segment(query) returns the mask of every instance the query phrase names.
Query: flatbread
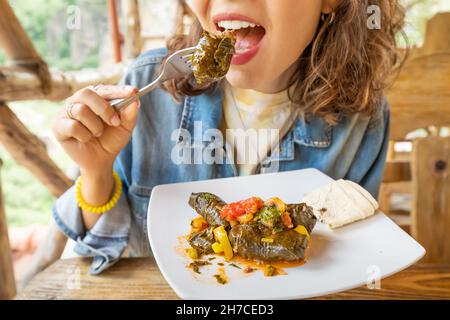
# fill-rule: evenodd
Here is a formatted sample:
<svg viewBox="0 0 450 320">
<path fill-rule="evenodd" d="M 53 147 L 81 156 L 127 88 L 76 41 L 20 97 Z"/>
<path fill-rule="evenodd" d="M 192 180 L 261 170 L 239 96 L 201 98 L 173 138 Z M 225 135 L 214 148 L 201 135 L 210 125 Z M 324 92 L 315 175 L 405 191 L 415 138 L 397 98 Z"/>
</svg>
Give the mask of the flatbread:
<svg viewBox="0 0 450 320">
<path fill-rule="evenodd" d="M 319 221 L 328 225 L 332 228 L 337 228 L 368 217 L 374 214 L 378 205 L 372 197 L 375 202 L 370 201 L 358 188 L 344 180 L 337 180 L 321 188 L 316 189 L 306 194 L 302 201 L 312 207 L 315 214 Z"/>
<path fill-rule="evenodd" d="M 374 210 L 378 210 L 379 208 L 379 204 L 376 200 L 368 191 L 358 184 L 352 181 L 348 180 L 344 180 L 345 182 L 357 190 L 371 203 L 374 208 Z"/>
</svg>

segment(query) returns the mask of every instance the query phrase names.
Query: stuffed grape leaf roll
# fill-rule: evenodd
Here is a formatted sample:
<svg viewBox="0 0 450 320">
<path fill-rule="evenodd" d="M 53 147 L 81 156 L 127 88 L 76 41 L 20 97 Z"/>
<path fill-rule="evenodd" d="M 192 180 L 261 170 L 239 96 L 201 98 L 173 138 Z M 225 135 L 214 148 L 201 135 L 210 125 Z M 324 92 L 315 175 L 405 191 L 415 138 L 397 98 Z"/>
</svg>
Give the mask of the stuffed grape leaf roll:
<svg viewBox="0 0 450 320">
<path fill-rule="evenodd" d="M 213 253 L 212 246 L 211 248 L 212 245 L 215 241 L 213 232 L 213 228 L 208 228 L 198 232 L 194 232 L 189 235 L 188 241 L 191 246 L 196 249 L 200 256 L 201 255 Z"/>
<path fill-rule="evenodd" d="M 287 204 L 286 211 L 290 213 L 290 216 L 294 226 L 303 225 L 310 234 L 315 226 L 317 219 L 313 213 L 313 209 L 304 203 L 298 204 Z"/>
<path fill-rule="evenodd" d="M 224 219 L 222 219 L 220 214 L 222 209 L 226 204 L 223 200 L 214 194 L 205 192 L 199 193 L 192 193 L 189 199 L 189 205 L 200 215 L 204 218 L 210 227 L 224 226 L 225 228 L 229 227 L 229 223 Z"/>
<path fill-rule="evenodd" d="M 255 222 L 253 223 L 237 225 L 231 228 L 229 235 L 230 240 L 234 253 L 243 258 L 268 262 L 282 261 L 289 262 L 300 261 L 305 258 L 305 252 L 308 245 L 308 240 L 306 236 L 290 229 L 275 233 L 270 229 L 259 223 Z"/>
<path fill-rule="evenodd" d="M 209 33 L 205 31 L 197 46 L 192 60 L 193 72 L 195 78 L 198 84 L 202 84 L 218 80 L 226 75 L 230 67 L 231 61 L 234 53 L 235 37 L 232 32 L 227 32 L 216 34 Z"/>
</svg>

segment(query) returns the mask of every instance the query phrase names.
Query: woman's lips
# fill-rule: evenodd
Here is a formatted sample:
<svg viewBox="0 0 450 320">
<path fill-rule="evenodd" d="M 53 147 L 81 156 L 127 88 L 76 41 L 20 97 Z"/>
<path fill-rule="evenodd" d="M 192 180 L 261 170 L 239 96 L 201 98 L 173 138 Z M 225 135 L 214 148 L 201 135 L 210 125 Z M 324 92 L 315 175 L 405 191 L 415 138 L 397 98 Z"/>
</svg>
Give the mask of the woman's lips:
<svg viewBox="0 0 450 320">
<path fill-rule="evenodd" d="M 261 24 L 257 22 L 257 21 L 247 16 L 237 13 L 221 13 L 223 14 L 218 14 L 213 17 L 213 22 L 216 24 L 221 21 L 227 20 L 230 21 L 234 20 L 245 21 L 259 25 Z"/>
</svg>

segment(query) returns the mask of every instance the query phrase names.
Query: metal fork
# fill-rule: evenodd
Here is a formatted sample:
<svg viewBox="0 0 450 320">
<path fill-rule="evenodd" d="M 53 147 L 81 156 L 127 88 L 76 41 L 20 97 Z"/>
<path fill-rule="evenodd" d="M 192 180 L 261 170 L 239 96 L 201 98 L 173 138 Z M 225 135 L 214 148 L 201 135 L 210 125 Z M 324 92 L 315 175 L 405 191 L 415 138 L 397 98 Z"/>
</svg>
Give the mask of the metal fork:
<svg viewBox="0 0 450 320">
<path fill-rule="evenodd" d="M 119 111 L 132 103 L 137 100 L 141 97 L 149 93 L 159 86 L 159 85 L 168 80 L 181 78 L 191 73 L 192 73 L 192 61 L 191 57 L 195 50 L 195 47 L 191 47 L 189 48 L 183 49 L 176 52 L 167 58 L 162 68 L 162 72 L 153 82 L 146 86 L 140 89 L 136 94 L 125 99 L 117 99 L 110 101 L 111 106 Z"/>
</svg>

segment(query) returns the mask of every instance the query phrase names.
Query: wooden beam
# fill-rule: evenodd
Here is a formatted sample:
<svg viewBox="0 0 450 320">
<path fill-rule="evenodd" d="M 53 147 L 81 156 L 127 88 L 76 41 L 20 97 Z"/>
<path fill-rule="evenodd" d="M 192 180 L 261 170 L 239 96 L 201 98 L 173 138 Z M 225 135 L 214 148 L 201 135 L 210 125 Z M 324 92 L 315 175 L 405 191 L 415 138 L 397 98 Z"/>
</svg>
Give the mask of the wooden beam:
<svg viewBox="0 0 450 320">
<path fill-rule="evenodd" d="M 81 88 L 101 83 L 104 84 L 116 84 L 124 74 L 127 66 L 123 64 L 119 64 L 107 70 L 87 70 L 67 72 L 52 71 L 51 75 L 52 91 L 46 94 L 42 90 L 39 77 L 34 74 L 21 68 L 13 67 L 0 67 L 0 101 L 38 100 L 42 99 L 58 101 L 65 99 Z"/>
<path fill-rule="evenodd" d="M 15 280 L 13 266 L 12 258 L 8 234 L 8 230 L 7 225 L 2 194 L 1 181 L 1 175 L 0 178 L 0 300 L 12 299 L 16 294 Z M 2 166 L 2 162 L 0 158 L 0 170 Z"/>
<path fill-rule="evenodd" d="M 121 46 L 121 38 L 119 29 L 118 16 L 117 11 L 116 0 L 108 0 L 109 23 L 110 31 L 112 42 L 114 58 L 114 62 L 118 63 L 122 61 Z"/>
<path fill-rule="evenodd" d="M 6 55 L 14 65 L 20 66 L 36 74 L 39 78 L 41 82 L 42 91 L 47 94 L 51 91 L 51 87 L 50 76 L 47 65 L 40 57 L 38 53 L 35 49 L 30 39 L 17 18 L 7 0 L 0 0 L 0 46 L 4 51 Z"/>
<path fill-rule="evenodd" d="M 195 16 L 186 1 L 187 0 L 177 0 L 176 22 L 175 23 L 174 30 L 174 34 L 187 34 L 189 30 L 186 30 L 185 25 L 185 18 L 187 17 L 191 18 Z"/>
<path fill-rule="evenodd" d="M 124 52 L 127 59 L 133 59 L 137 57 L 141 53 L 143 48 L 143 44 L 141 34 L 141 25 L 139 9 L 139 0 L 122 0 L 122 9 L 125 22 Z"/>
<path fill-rule="evenodd" d="M 143 33 L 142 36 L 143 41 L 163 41 L 167 38 L 163 35 L 154 35 L 146 33 Z"/>
<path fill-rule="evenodd" d="M 67 190 L 72 185 L 72 181 L 58 168 L 48 155 L 44 143 L 27 129 L 8 106 L 4 103 L 0 102 L 0 141 L 15 160 L 21 165 L 25 167 L 46 187 L 47 187 L 54 196 L 59 196 Z"/>
<path fill-rule="evenodd" d="M 30 39 L 17 18 L 7 0 L 0 0 L 0 30 L 2 31 L 0 34 L 0 44 L 8 57 L 11 59 L 26 60 L 39 58 L 39 55 L 35 49 Z"/>
</svg>

